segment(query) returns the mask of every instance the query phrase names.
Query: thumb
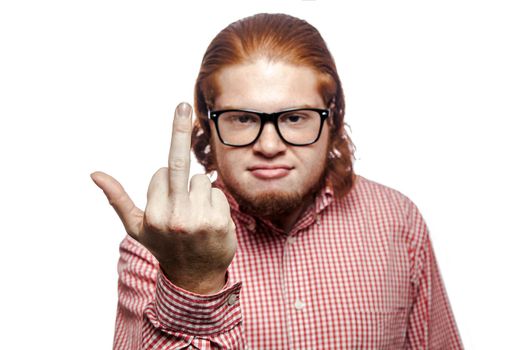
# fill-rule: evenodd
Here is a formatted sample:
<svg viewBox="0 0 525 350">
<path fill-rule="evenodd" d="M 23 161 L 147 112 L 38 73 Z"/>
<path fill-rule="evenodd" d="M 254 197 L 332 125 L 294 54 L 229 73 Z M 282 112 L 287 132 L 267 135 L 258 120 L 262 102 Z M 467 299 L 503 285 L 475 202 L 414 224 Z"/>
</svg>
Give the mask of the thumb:
<svg viewBox="0 0 525 350">
<path fill-rule="evenodd" d="M 104 192 L 110 204 L 115 210 L 123 224 L 128 234 L 132 237 L 137 240 L 142 229 L 143 219 L 143 211 L 138 208 L 135 205 L 120 183 L 111 176 L 103 172 L 97 171 L 90 175 L 95 184 Z"/>
</svg>

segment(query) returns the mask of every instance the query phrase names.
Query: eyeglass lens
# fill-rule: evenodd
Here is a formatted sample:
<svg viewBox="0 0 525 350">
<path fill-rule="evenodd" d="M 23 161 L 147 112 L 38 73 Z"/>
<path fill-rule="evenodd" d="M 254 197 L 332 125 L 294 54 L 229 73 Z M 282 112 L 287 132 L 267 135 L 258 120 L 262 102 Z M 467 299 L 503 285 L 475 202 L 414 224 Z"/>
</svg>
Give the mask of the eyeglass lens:
<svg viewBox="0 0 525 350">
<path fill-rule="evenodd" d="M 281 114 L 278 118 L 277 123 L 278 130 L 285 141 L 294 144 L 308 144 L 313 142 L 318 137 L 322 119 L 318 112 L 310 110 L 296 110 Z M 218 120 L 218 124 L 219 132 L 224 142 L 231 145 L 246 145 L 251 143 L 256 139 L 260 132 L 261 126 L 261 117 L 255 113 L 244 111 L 231 111 L 221 114 Z"/>
</svg>

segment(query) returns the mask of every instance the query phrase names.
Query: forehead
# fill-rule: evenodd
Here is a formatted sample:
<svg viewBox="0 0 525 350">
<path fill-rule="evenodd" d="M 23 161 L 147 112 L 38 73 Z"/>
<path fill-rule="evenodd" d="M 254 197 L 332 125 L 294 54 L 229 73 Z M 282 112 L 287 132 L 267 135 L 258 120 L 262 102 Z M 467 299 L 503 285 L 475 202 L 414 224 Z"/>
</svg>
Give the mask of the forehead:
<svg viewBox="0 0 525 350">
<path fill-rule="evenodd" d="M 308 67 L 295 65 L 280 61 L 269 61 L 265 59 L 256 60 L 258 61 L 228 66 L 220 70 L 215 77 L 218 93 L 215 99 L 214 109 L 237 108 L 254 109 L 266 112 L 271 112 L 294 107 L 326 107 L 319 91 L 320 74 Z"/>
</svg>

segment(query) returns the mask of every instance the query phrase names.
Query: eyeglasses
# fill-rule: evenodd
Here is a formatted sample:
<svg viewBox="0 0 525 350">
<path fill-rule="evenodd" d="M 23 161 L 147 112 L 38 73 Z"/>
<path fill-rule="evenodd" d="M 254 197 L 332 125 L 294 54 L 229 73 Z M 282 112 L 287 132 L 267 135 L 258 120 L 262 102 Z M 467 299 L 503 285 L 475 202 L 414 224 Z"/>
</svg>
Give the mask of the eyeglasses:
<svg viewBox="0 0 525 350">
<path fill-rule="evenodd" d="M 261 134 L 265 124 L 268 122 L 272 122 L 279 136 L 285 143 L 295 146 L 306 146 L 314 143 L 319 139 L 324 122 L 329 116 L 329 109 L 305 108 L 300 109 L 291 109 L 269 114 L 250 110 L 227 109 L 227 110 L 208 111 L 208 117 L 214 122 L 220 141 L 226 145 L 236 147 L 243 147 L 255 143 Z"/>
</svg>

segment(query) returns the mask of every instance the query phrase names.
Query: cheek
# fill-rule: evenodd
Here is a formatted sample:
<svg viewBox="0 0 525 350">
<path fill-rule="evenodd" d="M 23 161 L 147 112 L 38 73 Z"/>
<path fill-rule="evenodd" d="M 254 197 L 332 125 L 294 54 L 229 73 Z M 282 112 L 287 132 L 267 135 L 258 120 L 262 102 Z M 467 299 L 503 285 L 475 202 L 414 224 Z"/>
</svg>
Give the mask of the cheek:
<svg viewBox="0 0 525 350">
<path fill-rule="evenodd" d="M 237 169 L 240 166 L 238 157 L 235 156 L 235 152 L 229 152 L 227 151 L 223 153 L 222 163 L 223 167 L 228 169 L 233 170 Z"/>
<path fill-rule="evenodd" d="M 318 141 L 314 144 L 315 146 L 310 155 L 310 162 L 316 164 L 321 168 L 324 164 L 328 155 L 329 148 L 330 142 L 330 130 L 327 124 L 323 129 L 322 133 Z"/>
<path fill-rule="evenodd" d="M 238 168 L 242 168 L 242 154 L 240 154 L 241 149 L 230 148 L 226 147 L 219 141 L 212 140 L 212 143 L 211 143 L 214 155 L 218 170 L 224 174 L 230 174 L 234 171 L 238 171 Z"/>
<path fill-rule="evenodd" d="M 219 168 L 230 169 L 239 163 L 240 155 L 236 154 L 241 150 L 225 146 L 218 138 L 213 122 L 210 126 L 211 130 L 211 138 L 210 145 L 214 156 L 215 162 Z"/>
</svg>

